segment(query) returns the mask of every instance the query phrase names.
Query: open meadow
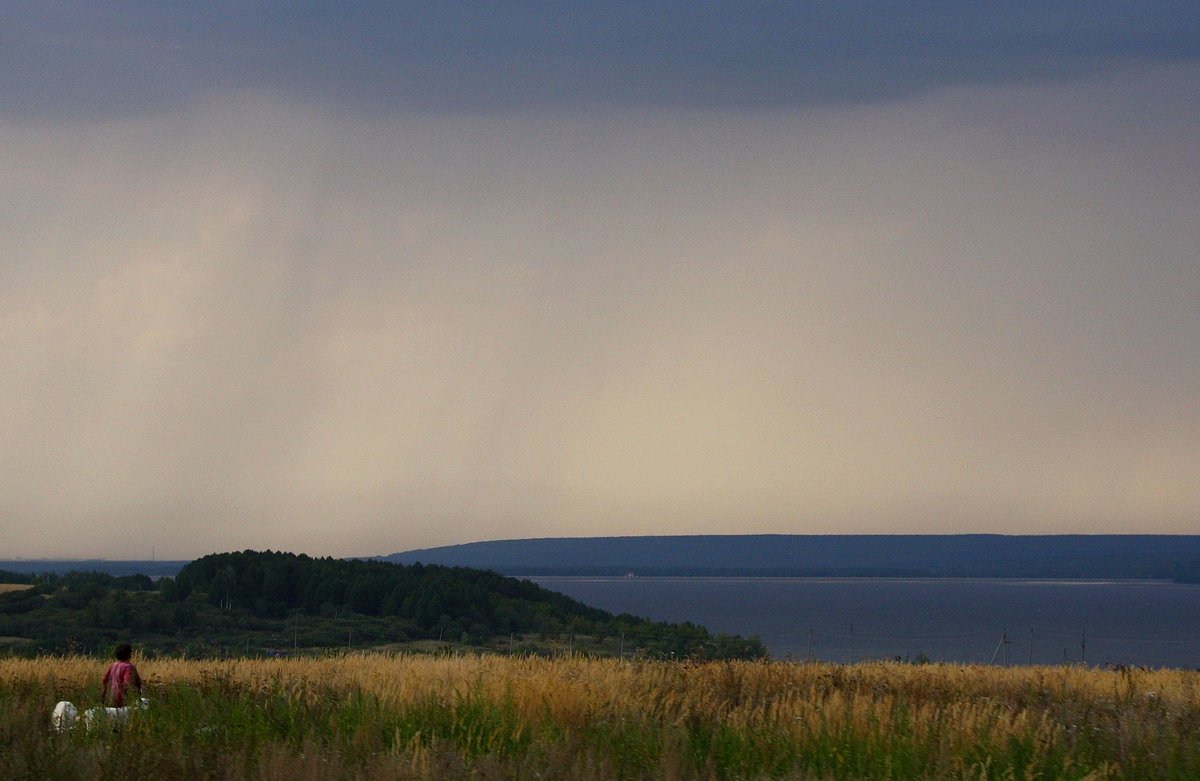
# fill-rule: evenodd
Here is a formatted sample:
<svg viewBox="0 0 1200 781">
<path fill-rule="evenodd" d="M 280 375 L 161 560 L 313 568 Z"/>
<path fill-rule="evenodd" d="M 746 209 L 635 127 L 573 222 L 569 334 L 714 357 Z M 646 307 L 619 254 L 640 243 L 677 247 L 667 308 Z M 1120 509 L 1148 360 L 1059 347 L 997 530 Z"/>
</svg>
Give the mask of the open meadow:
<svg viewBox="0 0 1200 781">
<path fill-rule="evenodd" d="M 760 661 L 704 663 L 521 657 L 391 655 L 363 653 L 304 659 L 248 659 L 205 662 L 163 658 L 138 660 L 151 706 L 121 729 L 51 735 L 50 712 L 64 698 L 84 707 L 96 704 L 104 662 L 85 657 L 0 658 L 0 778 L 17 779 L 844 779 L 1193 779 L 1200 776 L 1200 674 L 1185 671 L 1095 670 L 1067 666 L 1014 668 L 876 663 L 849 666 Z"/>
</svg>

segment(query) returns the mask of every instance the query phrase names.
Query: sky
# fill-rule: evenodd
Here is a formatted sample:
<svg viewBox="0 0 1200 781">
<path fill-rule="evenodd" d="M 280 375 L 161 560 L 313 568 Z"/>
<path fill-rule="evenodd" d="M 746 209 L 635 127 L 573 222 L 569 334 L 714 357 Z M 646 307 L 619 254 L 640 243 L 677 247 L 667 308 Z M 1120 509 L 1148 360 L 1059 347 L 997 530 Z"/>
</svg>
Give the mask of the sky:
<svg viewBox="0 0 1200 781">
<path fill-rule="evenodd" d="M 352 557 L 487 539 L 559 536 L 734 533 L 1200 533 L 1200 19 L 1189 2 L 665 3 L 87 2 L 6 3 L 0 50 L 0 558 L 184 559 L 247 547 Z"/>
</svg>

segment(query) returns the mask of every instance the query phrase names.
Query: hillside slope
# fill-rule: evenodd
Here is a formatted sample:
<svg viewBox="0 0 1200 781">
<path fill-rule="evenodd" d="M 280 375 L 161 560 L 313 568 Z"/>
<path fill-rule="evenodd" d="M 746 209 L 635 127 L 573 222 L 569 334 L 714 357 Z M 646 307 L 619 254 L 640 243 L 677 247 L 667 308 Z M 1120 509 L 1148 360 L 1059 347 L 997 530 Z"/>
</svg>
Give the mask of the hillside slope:
<svg viewBox="0 0 1200 781">
<path fill-rule="evenodd" d="M 20 587 L 0 591 L 0 646 L 25 653 L 77 651 L 100 652 L 118 640 L 133 640 L 143 649 L 204 655 L 268 653 L 284 648 L 313 650 L 349 646 L 402 646 L 425 641 L 450 642 L 472 647 L 501 646 L 508 651 L 521 650 L 514 642 L 523 637 L 530 641 L 529 651 L 538 650 L 537 639 L 590 637 L 588 652 L 604 655 L 606 645 L 612 650 L 702 659 L 758 657 L 766 653 L 758 639 L 711 634 L 702 626 L 651 621 L 629 615 L 615 615 L 528 582 L 477 569 L 312 557 L 288 553 L 246 551 L 212 554 L 185 565 L 175 578 L 154 580 L 144 575 L 116 577 L 100 573 L 43 574 L 35 577 L 0 571 L 0 580 Z"/>
<path fill-rule="evenodd" d="M 1143 578 L 1195 580 L 1200 576 L 1200 535 L 1060 535 L 1036 536 L 970 535 L 695 535 L 626 537 L 550 538 L 482 542 L 401 552 L 383 558 L 391 562 L 437 564 L 489 568 L 505 574 L 538 574 L 741 575 L 821 576 Z"/>
</svg>

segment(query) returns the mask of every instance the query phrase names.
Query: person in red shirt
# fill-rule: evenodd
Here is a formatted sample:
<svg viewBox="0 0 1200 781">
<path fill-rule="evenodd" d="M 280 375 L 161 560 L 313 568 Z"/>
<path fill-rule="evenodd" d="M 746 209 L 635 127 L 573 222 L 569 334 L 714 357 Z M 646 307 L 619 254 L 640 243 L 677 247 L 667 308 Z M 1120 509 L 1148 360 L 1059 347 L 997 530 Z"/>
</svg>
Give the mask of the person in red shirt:
<svg viewBox="0 0 1200 781">
<path fill-rule="evenodd" d="M 102 679 L 102 690 L 101 699 L 102 703 L 107 704 L 111 701 L 113 707 L 125 707 L 127 690 L 131 687 L 135 688 L 140 696 L 142 685 L 142 681 L 136 668 L 130 661 L 132 654 L 132 646 L 126 642 L 117 646 L 115 650 L 115 661 L 108 667 Z"/>
</svg>

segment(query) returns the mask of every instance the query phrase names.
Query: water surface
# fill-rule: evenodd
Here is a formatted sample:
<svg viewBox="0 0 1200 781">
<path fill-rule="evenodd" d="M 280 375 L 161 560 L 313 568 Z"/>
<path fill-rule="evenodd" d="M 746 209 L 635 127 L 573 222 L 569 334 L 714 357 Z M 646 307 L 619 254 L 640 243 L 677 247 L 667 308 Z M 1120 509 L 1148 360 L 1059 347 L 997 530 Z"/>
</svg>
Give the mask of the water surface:
<svg viewBox="0 0 1200 781">
<path fill-rule="evenodd" d="M 1200 586 L 1153 581 L 1070 581 L 975 579 L 665 578 L 535 577 L 529 580 L 606 610 L 674 622 L 691 621 L 718 632 L 760 636 L 774 657 L 850 662 L 869 658 L 899 658 L 970 663 L 1051 664 L 1083 661 L 1090 665 L 1115 664 L 1192 668 L 1200 666 Z"/>
</svg>

